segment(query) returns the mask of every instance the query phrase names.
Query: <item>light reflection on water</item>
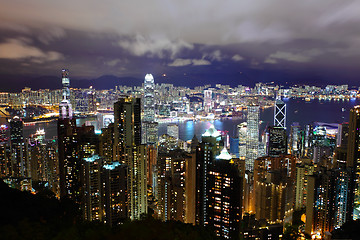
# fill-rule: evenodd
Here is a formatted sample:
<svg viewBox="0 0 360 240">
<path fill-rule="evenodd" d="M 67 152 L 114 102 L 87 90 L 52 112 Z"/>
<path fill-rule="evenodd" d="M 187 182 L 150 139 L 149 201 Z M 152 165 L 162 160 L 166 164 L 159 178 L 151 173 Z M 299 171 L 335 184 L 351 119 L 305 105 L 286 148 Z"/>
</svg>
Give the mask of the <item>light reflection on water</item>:
<svg viewBox="0 0 360 240">
<path fill-rule="evenodd" d="M 311 103 L 296 99 L 284 100 L 287 104 L 287 128 L 289 128 L 292 122 L 299 122 L 301 126 L 317 121 L 331 123 L 339 123 L 348 121 L 349 117 L 349 110 L 355 105 L 359 104 L 359 100 L 353 101 L 324 101 L 312 100 Z M 224 119 L 209 121 L 196 121 L 176 122 L 179 126 L 179 137 L 183 140 L 189 140 L 193 138 L 194 134 L 200 139 L 202 134 L 209 128 L 210 124 L 214 124 L 215 128 L 222 131 L 228 131 L 230 136 L 236 136 L 236 126 L 245 120 L 245 118 L 235 118 L 231 119 Z M 49 139 L 57 135 L 57 122 L 42 123 L 31 126 L 24 126 L 24 137 L 27 137 L 31 134 L 35 133 L 37 129 L 44 128 L 46 133 L 46 138 Z M 273 125 L 273 108 L 269 108 L 261 111 L 260 114 L 260 119 L 262 123 L 260 127 L 260 133 L 264 130 L 267 125 Z M 166 128 L 169 123 L 159 123 L 159 135 L 166 133 Z M 78 126 L 84 124 L 89 119 L 81 119 L 77 121 Z"/>
</svg>

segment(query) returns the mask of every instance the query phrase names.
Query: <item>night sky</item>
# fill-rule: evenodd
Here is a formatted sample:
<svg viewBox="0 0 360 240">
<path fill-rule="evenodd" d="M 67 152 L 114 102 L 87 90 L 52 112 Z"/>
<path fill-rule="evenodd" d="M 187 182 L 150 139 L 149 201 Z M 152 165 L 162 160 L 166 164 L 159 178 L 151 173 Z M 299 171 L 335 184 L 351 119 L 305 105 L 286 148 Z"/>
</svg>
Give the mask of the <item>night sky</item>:
<svg viewBox="0 0 360 240">
<path fill-rule="evenodd" d="M 193 86 L 197 85 L 223 83 L 235 86 L 239 84 L 252 85 L 256 82 L 299 83 L 307 83 L 316 85 L 331 84 L 342 84 L 357 85 L 360 74 L 360 1 L 326 0 L 281 1 L 277 0 L 265 1 L 221 1 L 217 0 L 181 1 L 157 0 L 149 1 L 121 0 L 50 0 L 0 0 L 0 91 L 12 86 L 35 85 L 36 77 L 47 76 L 59 77 L 61 68 L 69 68 L 72 79 L 95 79 L 105 75 L 112 75 L 126 79 L 128 77 L 142 79 L 148 72 L 154 74 L 156 82 L 165 82 Z M 49 77 L 47 81 L 50 85 L 57 79 Z M 127 84 L 125 79 L 121 84 Z"/>
</svg>

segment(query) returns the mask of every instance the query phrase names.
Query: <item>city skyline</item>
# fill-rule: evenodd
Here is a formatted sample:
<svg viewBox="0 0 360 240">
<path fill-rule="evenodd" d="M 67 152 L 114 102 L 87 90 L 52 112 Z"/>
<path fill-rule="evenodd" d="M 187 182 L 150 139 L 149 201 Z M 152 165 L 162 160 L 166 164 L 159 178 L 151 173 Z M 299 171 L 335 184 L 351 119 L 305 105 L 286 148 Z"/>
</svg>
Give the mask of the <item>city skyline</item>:
<svg viewBox="0 0 360 240">
<path fill-rule="evenodd" d="M 325 84 L 344 83 L 355 84 L 359 73 L 356 63 L 360 60 L 358 26 L 360 4 L 358 2 L 322 1 L 315 2 L 303 1 L 290 4 L 283 1 L 273 1 L 265 3 L 242 3 L 231 1 L 220 5 L 213 1 L 202 3 L 164 3 L 160 1 L 139 3 L 110 1 L 106 3 L 89 2 L 54 1 L 50 3 L 41 0 L 28 5 L 25 1 L 11 2 L 4 2 L 0 11 L 0 79 L 2 83 L 26 86 L 34 82 L 38 77 L 51 76 L 58 76 L 57 69 L 68 68 L 73 79 L 95 79 L 105 75 L 112 75 L 128 79 L 132 78 L 141 79 L 146 72 L 152 72 L 159 83 L 180 83 L 201 85 L 205 83 L 244 84 L 252 85 L 256 82 L 299 83 L 310 83 Z M 49 82 L 56 83 L 53 78 L 47 78 Z M 131 80 L 118 83 L 124 85 Z"/>
</svg>

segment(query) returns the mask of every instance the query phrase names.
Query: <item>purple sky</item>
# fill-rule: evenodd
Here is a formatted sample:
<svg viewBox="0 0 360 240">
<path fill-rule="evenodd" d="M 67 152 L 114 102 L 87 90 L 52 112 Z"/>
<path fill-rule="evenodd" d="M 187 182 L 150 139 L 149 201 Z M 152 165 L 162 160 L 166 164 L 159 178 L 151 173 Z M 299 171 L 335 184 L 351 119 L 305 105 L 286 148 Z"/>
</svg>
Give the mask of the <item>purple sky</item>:
<svg viewBox="0 0 360 240">
<path fill-rule="evenodd" d="M 222 76 L 231 82 L 239 76 L 244 83 L 262 81 L 326 83 L 347 83 L 356 85 L 360 75 L 360 1 L 326 0 L 311 1 L 307 0 L 297 1 L 277 0 L 261 1 L 217 0 L 181 1 L 155 0 L 151 1 L 107 0 L 103 1 L 93 0 L 14 0 L 10 1 L 0 0 L 0 81 L 5 84 L 11 76 L 60 76 L 60 68 L 70 68 L 71 77 L 93 79 L 103 75 L 110 75 L 141 78 L 149 71 L 156 76 L 166 73 L 170 81 L 181 81 L 181 76 L 187 76 L 200 84 L 208 80 L 212 83 L 223 82 Z"/>
</svg>

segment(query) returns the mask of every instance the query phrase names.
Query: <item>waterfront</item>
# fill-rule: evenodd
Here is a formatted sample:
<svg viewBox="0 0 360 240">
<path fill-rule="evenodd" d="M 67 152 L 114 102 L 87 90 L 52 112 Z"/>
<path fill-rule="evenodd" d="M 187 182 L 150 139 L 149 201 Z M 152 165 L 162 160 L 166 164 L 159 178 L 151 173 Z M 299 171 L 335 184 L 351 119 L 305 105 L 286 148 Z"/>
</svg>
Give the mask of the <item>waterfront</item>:
<svg viewBox="0 0 360 240">
<path fill-rule="evenodd" d="M 349 117 L 349 110 L 355 105 L 360 104 L 360 100 L 340 101 L 320 101 L 315 99 L 310 102 L 298 99 L 284 99 L 287 105 L 287 128 L 289 129 L 293 121 L 294 122 L 299 122 L 300 126 L 315 122 L 340 123 L 348 121 Z M 190 140 L 195 134 L 199 139 L 212 122 L 217 130 L 228 131 L 230 136 L 236 136 L 236 125 L 247 120 L 246 119 L 246 115 L 243 117 L 227 118 L 211 121 L 186 121 L 176 122 L 179 126 L 179 137 L 183 140 Z M 28 137 L 29 135 L 34 133 L 37 129 L 42 128 L 45 130 L 47 139 L 54 138 L 57 134 L 57 125 L 56 121 L 46 123 L 41 123 L 24 127 L 24 137 Z M 273 125 L 273 108 L 262 109 L 260 113 L 260 119 L 262 123 L 260 127 L 260 131 L 263 131 L 267 125 Z M 159 135 L 166 133 L 166 128 L 169 123 L 159 123 Z M 82 125 L 89 119 L 77 119 L 77 125 Z"/>
</svg>

